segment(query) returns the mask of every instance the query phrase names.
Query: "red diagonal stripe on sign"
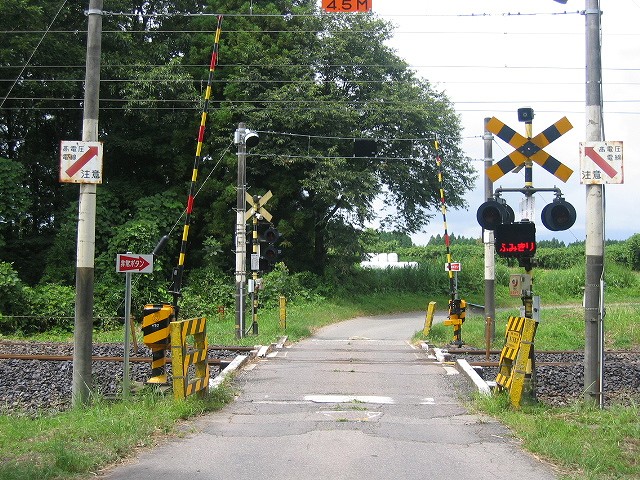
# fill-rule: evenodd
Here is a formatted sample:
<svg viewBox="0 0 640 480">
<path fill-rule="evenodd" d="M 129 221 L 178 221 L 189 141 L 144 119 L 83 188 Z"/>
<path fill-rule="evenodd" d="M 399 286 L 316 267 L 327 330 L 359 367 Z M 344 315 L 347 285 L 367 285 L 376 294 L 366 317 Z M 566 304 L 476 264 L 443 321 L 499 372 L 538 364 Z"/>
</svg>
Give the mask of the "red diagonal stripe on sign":
<svg viewBox="0 0 640 480">
<path fill-rule="evenodd" d="M 81 157 L 66 170 L 67 176 L 71 177 L 77 173 L 85 165 L 94 157 L 98 155 L 98 147 L 92 145 Z"/>
<path fill-rule="evenodd" d="M 604 159 L 597 153 L 593 147 L 585 147 L 585 155 L 591 159 L 598 166 L 610 177 L 612 178 L 616 176 L 618 172 Z"/>
</svg>

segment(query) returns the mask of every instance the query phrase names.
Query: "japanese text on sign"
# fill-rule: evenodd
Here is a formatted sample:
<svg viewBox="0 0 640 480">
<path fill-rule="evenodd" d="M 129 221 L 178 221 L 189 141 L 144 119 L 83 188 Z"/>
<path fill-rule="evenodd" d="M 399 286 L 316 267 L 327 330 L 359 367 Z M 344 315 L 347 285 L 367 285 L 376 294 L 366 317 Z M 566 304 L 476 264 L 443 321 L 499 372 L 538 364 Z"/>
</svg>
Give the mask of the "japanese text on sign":
<svg viewBox="0 0 640 480">
<path fill-rule="evenodd" d="M 581 184 L 620 184 L 624 183 L 623 174 L 623 141 L 607 141 L 603 142 L 580 142 L 580 156 Z"/>
<path fill-rule="evenodd" d="M 322 9 L 328 12 L 366 12 L 372 10 L 372 0 L 322 0 Z"/>
<path fill-rule="evenodd" d="M 121 273 L 125 273 L 129 272 L 134 273 L 151 273 L 153 270 L 153 255 L 143 254 L 118 254 L 116 261 L 116 272 Z"/>
<path fill-rule="evenodd" d="M 69 183 L 85 183 L 98 184 L 102 183 L 102 142 L 62 141 L 60 147 L 60 182 Z"/>
<path fill-rule="evenodd" d="M 499 254 L 531 254 L 535 253 L 536 249 L 536 242 L 530 242 L 508 243 L 504 242 L 499 244 L 498 249 Z"/>
</svg>

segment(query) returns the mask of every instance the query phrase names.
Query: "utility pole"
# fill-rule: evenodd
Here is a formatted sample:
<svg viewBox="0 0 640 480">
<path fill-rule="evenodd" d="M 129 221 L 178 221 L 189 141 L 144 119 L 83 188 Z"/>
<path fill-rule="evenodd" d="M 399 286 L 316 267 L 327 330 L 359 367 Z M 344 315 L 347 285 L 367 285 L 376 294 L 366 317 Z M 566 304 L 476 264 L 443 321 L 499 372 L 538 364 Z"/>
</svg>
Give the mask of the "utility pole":
<svg viewBox="0 0 640 480">
<path fill-rule="evenodd" d="M 246 129 L 244 123 L 240 122 L 234 136 L 234 141 L 238 146 L 237 154 L 238 158 L 237 185 L 236 226 L 236 241 L 235 245 L 236 251 L 236 270 L 235 274 L 236 286 L 236 296 L 235 301 L 236 313 L 235 334 L 237 339 L 244 338 L 245 316 L 245 300 L 246 270 L 246 222 L 245 218 L 246 206 L 246 162 L 247 148 L 251 148 L 258 144 L 259 138 L 256 132 Z"/>
<path fill-rule="evenodd" d="M 244 337 L 245 298 L 244 291 L 246 280 L 246 235 L 245 218 L 246 174 L 246 159 L 245 124 L 241 122 L 238 126 L 235 137 L 235 142 L 238 146 L 237 157 L 238 157 L 237 184 L 236 227 L 236 270 L 235 274 L 236 286 L 236 294 L 235 303 L 236 313 L 235 334 L 236 338 L 240 339 Z"/>
<path fill-rule="evenodd" d="M 604 185 L 589 183 L 586 187 L 586 240 L 585 244 L 586 258 L 584 307 L 585 329 L 584 393 L 586 400 L 603 405 L 602 378 L 603 335 L 604 241 Z M 600 43 L 601 23 L 600 0 L 586 0 L 585 18 L 586 46 L 586 141 L 603 141 L 601 104 L 602 106 L 601 47 Z"/>
<path fill-rule="evenodd" d="M 88 403 L 92 386 L 91 369 L 94 291 L 95 226 L 96 208 L 96 184 L 80 184 L 77 242 L 76 285 L 76 296 L 74 326 L 74 345 L 72 387 L 72 406 L 80 405 Z M 89 0 L 85 85 L 82 137 L 83 142 L 98 141 L 98 127 L 102 15 L 103 0 Z"/>
<path fill-rule="evenodd" d="M 494 234 L 493 230 L 483 230 L 484 250 L 484 267 L 485 289 L 484 312 L 486 322 L 490 318 L 490 336 L 491 340 L 495 340 L 496 336 L 495 327 L 495 255 Z M 490 118 L 485 118 L 483 139 L 484 143 L 484 166 L 485 170 L 484 181 L 484 193 L 485 201 L 493 199 L 493 183 L 486 173 L 487 169 L 491 167 L 493 162 L 492 151 L 493 136 L 491 132 L 487 130 L 487 124 Z"/>
</svg>

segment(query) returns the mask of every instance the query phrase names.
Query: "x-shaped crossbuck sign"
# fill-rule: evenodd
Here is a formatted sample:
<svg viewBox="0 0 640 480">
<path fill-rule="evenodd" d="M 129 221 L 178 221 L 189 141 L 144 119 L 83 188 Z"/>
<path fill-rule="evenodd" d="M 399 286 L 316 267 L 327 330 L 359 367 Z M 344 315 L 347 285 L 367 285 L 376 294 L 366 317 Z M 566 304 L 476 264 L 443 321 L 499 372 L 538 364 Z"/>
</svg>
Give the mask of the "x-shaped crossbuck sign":
<svg viewBox="0 0 640 480">
<path fill-rule="evenodd" d="M 524 137 L 493 116 L 486 124 L 487 130 L 496 135 L 516 149 L 498 162 L 487 169 L 486 173 L 490 180 L 494 182 L 510 171 L 516 168 L 530 159 L 565 183 L 574 171 L 568 167 L 542 149 L 574 127 L 565 116 L 531 139 Z"/>
<path fill-rule="evenodd" d="M 245 221 L 257 214 L 261 215 L 265 219 L 270 222 L 273 216 L 263 207 L 272 196 L 272 192 L 270 190 L 255 201 L 253 196 L 246 192 L 246 201 L 252 206 L 245 214 Z"/>
</svg>

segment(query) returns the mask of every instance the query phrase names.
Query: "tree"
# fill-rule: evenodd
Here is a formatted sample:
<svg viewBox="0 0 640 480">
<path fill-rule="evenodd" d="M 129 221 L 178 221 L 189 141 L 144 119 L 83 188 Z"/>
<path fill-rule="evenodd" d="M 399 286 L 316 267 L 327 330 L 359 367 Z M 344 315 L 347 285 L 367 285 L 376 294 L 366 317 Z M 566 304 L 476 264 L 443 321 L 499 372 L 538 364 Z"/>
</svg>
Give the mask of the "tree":
<svg viewBox="0 0 640 480">
<path fill-rule="evenodd" d="M 338 245 L 331 245 L 332 230 L 359 229 L 378 216 L 372 203 L 381 196 L 390 213 L 383 216 L 382 225 L 403 232 L 415 232 L 428 223 L 440 203 L 433 142 L 437 136 L 442 145 L 444 177 L 450 192 L 448 202 L 451 207 L 464 206 L 463 194 L 473 182 L 472 169 L 459 150 L 459 120 L 447 98 L 424 81 L 418 79 L 384 42 L 391 34 L 391 26 L 372 15 L 286 16 L 283 6 L 289 4 L 294 15 L 314 12 L 316 2 L 302 1 L 292 5 L 288 2 L 266 2 L 254 7 L 254 13 L 266 14 L 273 13 L 273 17 L 234 17 L 230 29 L 243 32 L 241 36 L 225 38 L 223 54 L 229 55 L 239 67 L 225 73 L 225 98 L 217 115 L 234 122 L 243 121 L 250 127 L 277 133 L 266 133 L 248 163 L 248 182 L 256 192 L 273 190 L 272 212 L 280 221 L 280 229 L 292 246 L 285 257 L 294 270 L 310 269 L 321 273 Z M 354 158 L 354 139 L 375 139 L 378 155 Z M 228 8 L 239 2 L 221 2 Z"/>
<path fill-rule="evenodd" d="M 319 15 L 315 0 L 213 1 L 182 0 L 147 2 L 116 1 L 108 4 L 112 14 L 103 16 L 103 54 L 99 137 L 105 144 L 104 183 L 98 189 L 99 216 L 96 233 L 97 268 L 113 267 L 108 255 L 127 244 L 122 231 L 130 232 L 139 245 L 153 245 L 158 239 L 146 237 L 173 232 L 181 217 L 174 202 L 186 202 L 216 22 L 212 13 L 234 13 L 224 18 L 218 65 L 212 87 L 197 195 L 189 236 L 188 267 L 204 263 L 206 242 L 215 239 L 226 253 L 233 249 L 236 163 L 232 134 L 240 121 L 260 131 L 261 143 L 248 154 L 248 191 L 257 195 L 272 189 L 274 196 L 268 206 L 284 238 L 285 261 L 293 271 L 310 270 L 321 273 L 329 263 L 358 256 L 358 240 L 366 223 L 379 217 L 384 229 L 408 234 L 424 227 L 440 208 L 439 188 L 433 140 L 440 141 L 449 207 L 464 207 L 463 195 L 473 182 L 472 169 L 460 151 L 460 121 L 447 97 L 420 78 L 384 43 L 392 34 L 391 25 L 373 15 Z M 0 48 L 0 65 L 7 76 L 18 80 L 0 110 L 0 154 L 24 166 L 30 203 L 20 207 L 27 224 L 18 227 L 33 261 L 15 269 L 32 284 L 43 277 L 69 283 L 72 268 L 60 269 L 60 257 L 73 267 L 77 187 L 57 183 L 57 147 L 60 140 L 78 138 L 81 124 L 82 68 L 84 62 L 83 13 L 77 5 L 64 7 L 54 22 L 61 33 L 47 38 L 47 46 L 27 61 L 37 45 L 38 35 L 12 35 Z M 35 0 L 9 0 L 0 6 L 0 21 L 6 33 L 14 27 L 41 33 L 57 12 Z M 1 260 L 14 260 L 20 245 L 4 230 Z M 140 200 L 172 198 L 166 209 L 152 209 L 154 219 L 141 207 Z M 354 146 L 361 139 L 369 140 L 376 150 L 364 154 Z M 178 255 L 175 232 L 166 256 Z M 233 271 L 233 255 L 228 255 L 226 270 Z M 379 199 L 385 204 L 383 213 L 374 206 Z"/>
</svg>

